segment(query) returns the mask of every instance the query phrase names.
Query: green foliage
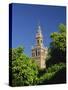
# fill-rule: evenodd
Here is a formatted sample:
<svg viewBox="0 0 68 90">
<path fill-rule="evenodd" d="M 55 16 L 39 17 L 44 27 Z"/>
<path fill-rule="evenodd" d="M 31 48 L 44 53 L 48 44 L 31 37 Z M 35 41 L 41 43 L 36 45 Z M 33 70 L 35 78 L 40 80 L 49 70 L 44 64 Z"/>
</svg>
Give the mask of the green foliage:
<svg viewBox="0 0 68 90">
<path fill-rule="evenodd" d="M 58 64 L 53 65 L 47 69 L 47 72 L 54 72 L 58 71 L 66 66 L 65 65 L 64 63 L 60 63 Z"/>
<path fill-rule="evenodd" d="M 24 54 L 22 52 L 22 48 L 19 47 L 19 48 L 12 49 L 12 67 L 10 67 L 10 71 L 12 68 L 12 86 L 18 86 L 31 85 L 35 85 L 37 82 L 38 77 L 37 79 L 38 71 L 37 65 L 34 60 L 33 60 Z"/>
<path fill-rule="evenodd" d="M 54 48 L 56 48 L 64 52 L 66 49 L 66 28 L 64 24 L 60 24 L 59 27 L 59 32 L 55 32 L 51 34 L 52 42 L 51 41 L 51 46 Z"/>
<path fill-rule="evenodd" d="M 51 40 L 50 46 L 48 50 L 48 55 L 46 63 L 47 67 L 47 73 L 44 75 L 47 76 L 45 75 L 48 74 L 47 77 L 50 73 L 51 76 L 49 76 L 49 79 L 43 78 L 42 83 L 43 84 L 47 83 L 46 84 L 63 83 L 66 82 L 66 26 L 64 24 L 60 24 L 59 27 L 59 31 L 57 32 L 53 32 L 50 37 L 51 37 L 52 41 Z"/>
<path fill-rule="evenodd" d="M 62 33 L 66 33 L 66 26 L 64 24 L 60 24 L 59 27 L 59 32 Z M 65 36 L 66 36 L 66 35 L 65 34 Z"/>
<path fill-rule="evenodd" d="M 12 60 L 15 60 L 20 57 L 20 55 L 24 52 L 24 48 L 20 47 L 16 48 L 13 48 L 12 51 Z"/>
<path fill-rule="evenodd" d="M 53 32 L 50 37 L 51 37 L 52 41 L 51 41 L 49 50 L 48 55 L 49 53 L 47 60 L 46 65 L 47 63 L 47 67 L 54 64 L 62 62 L 66 63 L 66 28 L 64 24 L 60 24 L 59 27 L 59 31 L 57 32 Z"/>
<path fill-rule="evenodd" d="M 48 80 L 49 80 L 54 76 L 55 72 L 51 72 L 53 73 L 46 73 L 42 76 L 39 78 L 39 82 L 38 83 L 39 85 L 44 84 L 46 84 Z"/>
<path fill-rule="evenodd" d="M 51 34 L 51 37 L 53 41 L 51 43 L 51 47 L 55 48 L 59 48 L 59 50 L 65 51 L 66 49 L 66 30 L 65 25 L 61 24 L 60 26 L 59 24 L 59 32 L 55 32 Z"/>
<path fill-rule="evenodd" d="M 65 74 L 66 76 L 65 69 L 65 64 L 63 63 L 59 63 L 61 64 L 56 64 L 48 68 L 46 73 L 45 73 L 41 76 L 40 76 L 38 84 L 49 84 L 60 83 L 61 82 L 62 83 L 66 81 L 66 77 Z M 62 80 L 61 78 L 62 76 Z"/>
</svg>

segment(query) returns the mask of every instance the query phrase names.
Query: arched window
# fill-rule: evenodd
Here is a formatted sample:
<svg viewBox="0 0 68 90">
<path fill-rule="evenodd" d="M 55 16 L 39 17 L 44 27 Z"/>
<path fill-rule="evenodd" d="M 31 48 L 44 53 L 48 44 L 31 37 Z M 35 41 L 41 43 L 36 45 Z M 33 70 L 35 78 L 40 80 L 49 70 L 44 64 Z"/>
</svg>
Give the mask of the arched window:
<svg viewBox="0 0 68 90">
<path fill-rule="evenodd" d="M 36 50 L 36 57 L 37 55 L 37 48 Z"/>
<path fill-rule="evenodd" d="M 41 42 L 42 44 L 42 39 Z"/>
<path fill-rule="evenodd" d="M 37 40 L 37 44 L 39 44 L 39 40 Z"/>
<path fill-rule="evenodd" d="M 40 53 L 38 50 L 38 55 L 39 57 Z"/>
</svg>

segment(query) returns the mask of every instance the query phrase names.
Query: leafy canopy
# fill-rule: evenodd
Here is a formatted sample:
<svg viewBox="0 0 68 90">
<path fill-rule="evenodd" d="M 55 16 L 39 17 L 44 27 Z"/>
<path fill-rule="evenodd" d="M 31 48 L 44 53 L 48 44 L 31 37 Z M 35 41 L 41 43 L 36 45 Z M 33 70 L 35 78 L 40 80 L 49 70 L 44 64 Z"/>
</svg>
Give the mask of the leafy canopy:
<svg viewBox="0 0 68 90">
<path fill-rule="evenodd" d="M 27 56 L 22 52 L 23 50 L 24 49 L 20 47 L 18 48 L 12 49 L 12 67 L 9 68 L 12 69 L 12 86 L 18 86 L 31 85 L 35 85 L 37 82 L 38 69 L 37 65 L 34 60 L 33 60 Z"/>
<path fill-rule="evenodd" d="M 49 53 L 46 64 L 47 66 L 47 67 L 52 65 L 53 64 L 59 63 L 62 62 L 66 63 L 66 26 L 64 24 L 60 24 L 59 27 L 59 31 L 57 32 L 53 32 L 50 37 L 51 37 L 52 41 L 51 41 L 49 50 L 48 55 Z"/>
</svg>

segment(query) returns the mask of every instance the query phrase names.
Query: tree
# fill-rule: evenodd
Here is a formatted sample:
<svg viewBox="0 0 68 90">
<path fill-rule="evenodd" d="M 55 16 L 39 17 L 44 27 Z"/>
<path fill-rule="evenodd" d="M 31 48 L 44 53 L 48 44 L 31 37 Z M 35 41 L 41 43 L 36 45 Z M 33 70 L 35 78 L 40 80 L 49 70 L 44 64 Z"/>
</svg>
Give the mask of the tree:
<svg viewBox="0 0 68 90">
<path fill-rule="evenodd" d="M 12 86 L 22 86 L 29 85 L 33 85 L 37 84 L 37 80 L 38 80 L 37 76 L 38 74 L 38 70 L 37 65 L 34 60 L 25 55 L 22 51 L 23 50 L 24 52 L 23 48 L 19 47 L 19 48 L 12 49 L 12 61 L 10 60 L 12 62 L 9 62 L 13 64 L 11 65 L 10 66 L 10 71 L 13 71 L 11 72 L 12 76 L 12 83 L 11 81 Z"/>
<path fill-rule="evenodd" d="M 53 32 L 50 37 L 51 37 L 52 40 L 50 44 L 49 52 L 49 56 L 47 62 L 46 62 L 48 66 L 54 64 L 62 62 L 66 63 L 66 28 L 64 24 L 60 24 L 59 27 L 59 31 L 57 32 Z"/>
<path fill-rule="evenodd" d="M 42 84 L 52 84 L 65 83 L 66 81 L 66 68 L 64 63 L 58 63 L 60 64 L 55 64 L 48 68 L 46 73 L 44 73 L 41 77 L 40 75 L 39 82 L 38 84 L 42 85 L 40 84 L 44 85 Z"/>
</svg>

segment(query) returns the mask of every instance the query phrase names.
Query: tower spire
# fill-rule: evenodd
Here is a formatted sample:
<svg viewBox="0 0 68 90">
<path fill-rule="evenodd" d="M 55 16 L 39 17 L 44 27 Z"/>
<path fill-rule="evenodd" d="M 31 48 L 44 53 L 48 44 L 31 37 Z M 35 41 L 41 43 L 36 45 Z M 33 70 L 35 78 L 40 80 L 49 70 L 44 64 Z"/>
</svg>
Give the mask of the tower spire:
<svg viewBox="0 0 68 90">
<path fill-rule="evenodd" d="M 37 46 L 42 46 L 43 44 L 43 39 L 42 32 L 40 24 L 38 24 L 37 29 L 36 38 L 36 42 Z"/>
<path fill-rule="evenodd" d="M 40 21 L 38 21 L 37 32 L 41 33 L 41 28 Z"/>
</svg>

